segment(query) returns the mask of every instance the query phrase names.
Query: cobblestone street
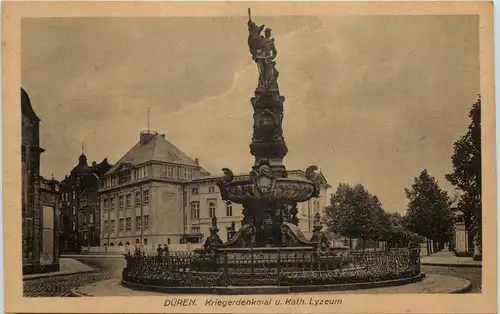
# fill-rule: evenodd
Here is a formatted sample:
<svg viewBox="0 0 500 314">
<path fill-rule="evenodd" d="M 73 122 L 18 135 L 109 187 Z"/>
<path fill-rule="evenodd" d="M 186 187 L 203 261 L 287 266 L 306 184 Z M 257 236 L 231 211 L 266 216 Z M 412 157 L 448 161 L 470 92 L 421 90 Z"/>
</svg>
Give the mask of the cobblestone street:
<svg viewBox="0 0 500 314">
<path fill-rule="evenodd" d="M 457 267 L 435 266 L 422 266 L 422 272 L 430 274 L 435 274 L 451 276 L 463 278 L 470 281 L 472 285 L 472 289 L 468 293 L 481 293 L 481 281 L 482 283 L 481 272 L 482 268 L 464 267 Z"/>
<path fill-rule="evenodd" d="M 102 272 L 98 273 L 79 274 L 63 276 L 44 278 L 26 281 L 24 283 L 24 297 L 67 297 L 71 296 L 71 289 L 74 288 L 108 279 L 118 278 L 120 277 L 109 272 Z M 472 289 L 470 293 L 481 293 L 481 268 L 452 267 L 430 266 L 422 266 L 423 273 L 445 275 L 459 277 L 469 280 L 472 284 Z"/>
<path fill-rule="evenodd" d="M 44 278 L 29 280 L 23 282 L 23 291 L 24 297 L 71 297 L 71 289 L 80 286 L 97 282 L 108 279 L 117 278 L 117 276 L 106 272 L 101 272 L 99 273 L 93 273 L 69 275 Z"/>
</svg>

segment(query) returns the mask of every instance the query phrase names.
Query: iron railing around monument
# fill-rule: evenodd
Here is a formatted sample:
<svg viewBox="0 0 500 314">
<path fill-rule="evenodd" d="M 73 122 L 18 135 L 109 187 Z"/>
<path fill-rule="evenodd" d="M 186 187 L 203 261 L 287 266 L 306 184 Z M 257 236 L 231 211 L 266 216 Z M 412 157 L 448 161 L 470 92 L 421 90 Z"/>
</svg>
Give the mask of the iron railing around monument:
<svg viewBox="0 0 500 314">
<path fill-rule="evenodd" d="M 349 251 L 342 254 L 333 250 L 322 255 L 300 252 L 292 253 L 280 250 L 273 252 L 261 252 L 249 250 L 243 254 L 237 255 L 225 252 L 214 255 L 198 255 L 191 253 L 178 253 L 167 255 L 135 255 L 126 255 L 127 265 L 123 272 L 123 280 L 132 283 L 159 286 L 183 287 L 248 286 L 286 286 L 328 284 L 339 284 L 382 281 L 396 279 L 409 278 L 420 274 L 420 249 L 402 248 L 378 251 Z"/>
</svg>

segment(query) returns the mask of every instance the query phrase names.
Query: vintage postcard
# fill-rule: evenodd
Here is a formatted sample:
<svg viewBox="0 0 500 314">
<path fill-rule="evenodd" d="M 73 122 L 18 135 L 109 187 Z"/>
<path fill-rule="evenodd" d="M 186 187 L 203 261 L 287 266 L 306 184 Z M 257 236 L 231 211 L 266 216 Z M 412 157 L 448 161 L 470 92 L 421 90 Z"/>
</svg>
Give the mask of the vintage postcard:
<svg viewBox="0 0 500 314">
<path fill-rule="evenodd" d="M 87 2 L 7 1 L 3 3 L 2 28 L 3 201 L 6 311 L 28 313 L 236 313 L 497 313 L 497 237 L 492 2 Z"/>
</svg>

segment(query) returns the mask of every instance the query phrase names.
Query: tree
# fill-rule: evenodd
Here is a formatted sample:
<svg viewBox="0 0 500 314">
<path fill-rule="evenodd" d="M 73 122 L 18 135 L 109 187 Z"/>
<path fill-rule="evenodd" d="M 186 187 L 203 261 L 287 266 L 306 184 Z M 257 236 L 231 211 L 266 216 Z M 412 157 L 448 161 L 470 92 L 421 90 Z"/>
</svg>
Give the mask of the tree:
<svg viewBox="0 0 500 314">
<path fill-rule="evenodd" d="M 481 165 L 481 99 L 479 95 L 477 101 L 473 104 L 469 114 L 470 121 L 467 133 L 454 143 L 454 152 L 452 156 L 453 172 L 446 175 L 446 179 L 452 183 L 457 189 L 461 191 L 461 196 L 457 205 L 458 209 L 464 213 L 465 224 L 467 229 L 474 234 L 474 258 L 478 260 L 482 258 L 482 216 Z"/>
<path fill-rule="evenodd" d="M 372 195 L 365 189 L 363 185 L 359 184 L 353 187 L 344 183 L 340 183 L 335 193 L 331 197 L 331 204 L 325 210 L 324 221 L 329 230 L 350 238 L 367 239 L 371 239 L 375 240 L 380 237 L 382 226 L 380 222 L 381 213 L 383 213 L 382 205 L 376 196 Z"/>
<path fill-rule="evenodd" d="M 414 179 L 414 182 L 410 189 L 404 189 L 409 200 L 408 209 L 405 218 L 405 223 L 410 230 L 428 239 L 438 242 L 448 241 L 453 227 L 453 216 L 450 208 L 451 202 L 446 191 L 442 190 L 438 185 L 437 181 L 424 169 L 419 176 Z M 429 253 L 429 244 L 427 248 Z"/>
</svg>

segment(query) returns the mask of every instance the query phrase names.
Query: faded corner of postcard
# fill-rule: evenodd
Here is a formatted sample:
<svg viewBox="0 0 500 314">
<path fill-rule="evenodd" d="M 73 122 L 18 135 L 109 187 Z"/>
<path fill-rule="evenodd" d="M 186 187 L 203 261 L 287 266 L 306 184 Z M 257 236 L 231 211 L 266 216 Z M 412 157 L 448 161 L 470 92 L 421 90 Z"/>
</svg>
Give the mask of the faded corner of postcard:
<svg viewBox="0 0 500 314">
<path fill-rule="evenodd" d="M 353 3 L 215 3 L 90 3 L 18 2 L 4 13 L 3 79 L 4 152 L 4 231 L 6 279 L 13 287 L 5 292 L 8 312 L 57 312 L 182 313 L 216 312 L 476 313 L 496 313 L 496 184 L 494 123 L 492 10 L 488 3 Z"/>
</svg>

